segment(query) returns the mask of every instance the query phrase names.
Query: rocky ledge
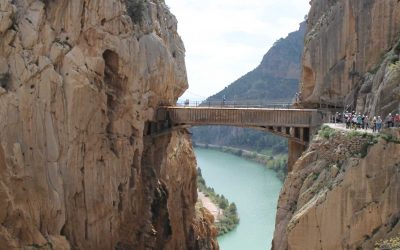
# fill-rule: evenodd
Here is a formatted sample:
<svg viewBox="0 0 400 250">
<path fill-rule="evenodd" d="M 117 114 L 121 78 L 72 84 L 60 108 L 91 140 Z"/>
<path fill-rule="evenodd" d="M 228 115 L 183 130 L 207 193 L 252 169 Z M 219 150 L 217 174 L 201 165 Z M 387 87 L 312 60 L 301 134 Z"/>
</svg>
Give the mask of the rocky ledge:
<svg viewBox="0 0 400 250">
<path fill-rule="evenodd" d="M 376 242 L 398 236 L 400 228 L 400 129 L 385 130 L 382 135 L 375 135 L 351 131 L 342 131 L 324 128 L 312 142 L 309 148 L 295 164 L 292 172 L 288 175 L 280 195 L 276 220 L 276 226 L 273 243 L 273 249 L 294 249 L 298 250 L 319 249 L 373 249 Z"/>
</svg>

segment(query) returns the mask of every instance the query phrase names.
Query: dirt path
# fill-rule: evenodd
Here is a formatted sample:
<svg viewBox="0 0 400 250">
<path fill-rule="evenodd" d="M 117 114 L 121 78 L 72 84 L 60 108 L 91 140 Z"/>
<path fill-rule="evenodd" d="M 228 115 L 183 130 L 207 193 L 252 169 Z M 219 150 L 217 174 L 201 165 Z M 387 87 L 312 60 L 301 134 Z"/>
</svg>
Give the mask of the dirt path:
<svg viewBox="0 0 400 250">
<path fill-rule="evenodd" d="M 355 131 L 364 132 L 372 134 L 377 134 L 377 132 L 373 132 L 371 128 L 364 130 L 366 129 L 356 129 L 358 130 L 352 129 L 348 129 L 346 128 L 346 124 L 342 123 L 327 123 L 326 125 L 330 126 L 332 128 L 345 131 Z"/>
<path fill-rule="evenodd" d="M 198 200 L 202 203 L 205 208 L 207 208 L 214 217 L 216 222 L 217 222 L 219 217 L 222 213 L 222 210 L 207 197 L 201 192 L 198 191 Z"/>
</svg>

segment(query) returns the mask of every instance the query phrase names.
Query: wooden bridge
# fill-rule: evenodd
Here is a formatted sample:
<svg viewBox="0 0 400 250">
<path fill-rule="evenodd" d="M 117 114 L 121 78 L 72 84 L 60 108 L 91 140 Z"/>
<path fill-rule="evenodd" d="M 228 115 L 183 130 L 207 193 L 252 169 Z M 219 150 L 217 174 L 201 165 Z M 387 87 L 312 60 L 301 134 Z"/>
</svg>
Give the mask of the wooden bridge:
<svg viewBox="0 0 400 250">
<path fill-rule="evenodd" d="M 277 135 L 285 137 L 289 139 L 289 169 L 305 149 L 315 131 L 325 122 L 328 122 L 329 116 L 324 112 L 314 109 L 268 108 L 243 108 L 221 107 L 188 107 L 166 106 L 159 109 L 157 113 L 157 121 L 162 124 L 161 127 L 167 126 L 170 128 L 182 128 L 194 126 L 209 125 L 223 125 L 252 128 L 273 133 Z M 152 129 L 160 130 L 159 125 Z"/>
</svg>

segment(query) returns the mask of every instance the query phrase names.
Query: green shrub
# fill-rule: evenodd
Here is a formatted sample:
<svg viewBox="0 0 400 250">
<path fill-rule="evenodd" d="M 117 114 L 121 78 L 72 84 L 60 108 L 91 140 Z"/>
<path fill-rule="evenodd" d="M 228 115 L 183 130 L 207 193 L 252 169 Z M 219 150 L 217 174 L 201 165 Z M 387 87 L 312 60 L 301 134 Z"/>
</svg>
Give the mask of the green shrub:
<svg viewBox="0 0 400 250">
<path fill-rule="evenodd" d="M 134 23 L 140 23 L 143 21 L 145 9 L 145 0 L 125 0 L 126 2 L 126 6 L 128 15 L 129 15 Z"/>
<path fill-rule="evenodd" d="M 321 173 L 313 173 L 315 172 L 311 173 L 311 177 L 313 181 L 316 181 L 318 178 L 320 174 Z"/>
<path fill-rule="evenodd" d="M 355 137 L 364 137 L 364 138 L 366 137 L 368 133 L 366 132 L 356 130 L 352 130 L 346 134 L 349 139 L 351 139 Z"/>
<path fill-rule="evenodd" d="M 393 62 L 389 65 L 389 69 L 393 71 L 400 70 L 400 60 L 399 62 L 398 58 L 397 56 L 397 61 L 391 61 Z"/>
<path fill-rule="evenodd" d="M 218 194 L 217 197 L 219 199 L 218 204 L 219 207 L 224 210 L 225 209 L 229 206 L 229 203 L 227 199 L 222 195 L 221 198 Z"/>
<path fill-rule="evenodd" d="M 385 249 L 400 249 L 400 236 L 399 236 L 386 240 L 384 240 L 376 242 L 375 247 L 376 250 Z"/>
<path fill-rule="evenodd" d="M 236 203 L 231 203 L 229 206 L 228 211 L 231 213 L 237 213 L 237 208 L 235 204 Z"/>
<path fill-rule="evenodd" d="M 322 126 L 319 132 L 317 133 L 321 136 L 327 139 L 334 137 L 336 134 L 336 130 L 335 130 L 330 127 L 326 125 Z"/>
<path fill-rule="evenodd" d="M 392 135 L 390 134 L 381 133 L 380 136 L 383 139 L 387 142 L 391 142 L 393 143 L 400 144 L 400 140 Z"/>
</svg>

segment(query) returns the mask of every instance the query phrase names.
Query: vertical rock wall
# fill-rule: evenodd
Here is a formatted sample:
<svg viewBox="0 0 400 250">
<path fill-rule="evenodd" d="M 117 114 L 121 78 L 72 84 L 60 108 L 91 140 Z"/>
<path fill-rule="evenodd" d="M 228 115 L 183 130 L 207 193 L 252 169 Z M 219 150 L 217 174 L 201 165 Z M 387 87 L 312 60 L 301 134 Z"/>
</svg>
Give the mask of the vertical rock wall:
<svg viewBox="0 0 400 250">
<path fill-rule="evenodd" d="M 317 106 L 321 103 L 325 105 L 356 108 L 362 112 L 367 112 L 373 115 L 377 113 L 387 113 L 397 110 L 400 98 L 399 91 L 400 67 L 395 65 L 398 60 L 400 52 L 400 2 L 396 0 L 312 0 L 311 9 L 308 16 L 308 30 L 305 40 L 305 45 L 302 62 L 303 66 L 302 72 L 301 87 L 303 102 L 304 106 Z"/>
<path fill-rule="evenodd" d="M 319 136 L 313 141 L 309 148 L 297 162 L 285 181 L 279 200 L 273 244 L 273 249 L 279 250 L 286 249 L 306 250 L 313 249 L 374 249 L 375 243 L 383 239 L 387 239 L 398 236 L 400 232 L 400 156 L 399 130 L 392 130 L 393 134 L 390 140 L 380 139 L 373 139 L 368 136 L 356 135 L 350 135 L 340 131 L 331 134 L 330 139 Z M 374 140 L 378 140 L 375 145 L 368 147 Z"/>
<path fill-rule="evenodd" d="M 397 236 L 400 231 L 400 182 L 399 168 L 400 164 L 399 131 L 392 129 L 384 132 L 392 135 L 385 135 L 378 139 L 365 135 L 353 133 L 347 134 L 337 131 L 317 137 L 311 144 L 309 148 L 295 164 L 292 172 L 288 175 L 280 195 L 273 244 L 273 249 L 373 249 L 377 241 Z M 302 62 L 301 95 L 303 107 L 317 107 L 321 105 L 333 107 L 340 107 L 365 113 L 371 116 L 379 115 L 384 116 L 391 112 L 399 112 L 400 94 L 400 0 L 312 0 L 308 20 L 308 28 Z"/>
<path fill-rule="evenodd" d="M 148 122 L 153 120 L 155 109 L 159 103 L 174 103 L 187 86 L 183 44 L 177 32 L 177 22 L 163 1 L 151 0 L 140 6 L 140 1 L 126 0 L 137 9 L 128 13 L 124 0 L 0 0 L 0 249 L 21 249 L 28 246 L 44 249 L 199 249 L 194 206 L 196 200 L 195 161 L 188 137 L 184 131 L 156 137 L 146 137 Z M 212 247 L 211 234 L 202 234 L 203 240 Z"/>
</svg>

